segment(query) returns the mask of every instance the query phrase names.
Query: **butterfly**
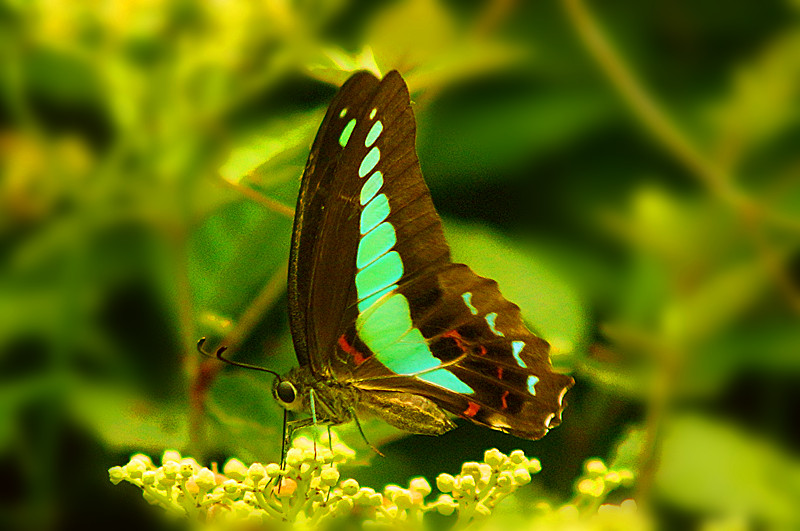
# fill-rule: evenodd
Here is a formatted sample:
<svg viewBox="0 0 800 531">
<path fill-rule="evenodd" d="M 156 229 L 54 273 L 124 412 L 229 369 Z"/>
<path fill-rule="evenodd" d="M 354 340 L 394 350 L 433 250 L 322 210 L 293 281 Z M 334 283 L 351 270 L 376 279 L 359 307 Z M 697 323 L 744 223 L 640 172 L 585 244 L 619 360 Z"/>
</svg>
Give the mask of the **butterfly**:
<svg viewBox="0 0 800 531">
<path fill-rule="evenodd" d="M 381 80 L 363 70 L 349 77 L 332 101 L 314 141 L 303 173 L 295 215 L 289 263 L 288 292 L 290 326 L 299 366 L 274 381 L 273 394 L 286 411 L 310 413 L 310 418 L 294 420 L 294 428 L 313 424 L 338 425 L 357 420 L 366 411 L 399 428 L 415 434 L 439 435 L 455 427 L 451 414 L 526 439 L 538 439 L 560 423 L 566 393 L 574 379 L 551 370 L 548 343 L 525 328 L 519 307 L 503 298 L 495 281 L 478 276 L 465 265 L 452 262 L 440 221 L 423 178 L 415 148 L 416 125 L 406 84 L 398 72 L 391 71 Z"/>
</svg>

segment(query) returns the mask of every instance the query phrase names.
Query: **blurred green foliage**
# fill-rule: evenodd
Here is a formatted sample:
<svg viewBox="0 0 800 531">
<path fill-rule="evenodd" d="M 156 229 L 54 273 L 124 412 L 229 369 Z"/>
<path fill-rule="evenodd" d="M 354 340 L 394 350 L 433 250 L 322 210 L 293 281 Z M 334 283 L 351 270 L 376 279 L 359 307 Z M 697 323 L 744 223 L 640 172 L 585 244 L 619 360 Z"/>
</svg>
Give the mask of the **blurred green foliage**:
<svg viewBox="0 0 800 531">
<path fill-rule="evenodd" d="M 210 459 L 276 460 L 282 413 L 270 397 L 270 379 L 201 360 L 194 347 L 199 336 L 230 345 L 237 359 L 285 371 L 295 363 L 285 317 L 285 269 L 294 203 L 307 150 L 335 87 L 357 68 L 400 69 L 412 90 L 419 126 L 417 151 L 457 259 L 498 280 L 508 298 L 518 303 L 531 327 L 552 343 L 554 363 L 576 378 L 562 426 L 538 442 L 523 441 L 469 425 L 434 439 L 406 438 L 376 421 L 365 427 L 389 457 L 347 473 L 376 485 L 456 468 L 491 447 L 524 449 L 544 463 L 533 487 L 557 500 L 568 497 L 583 461 L 592 456 L 622 460 L 641 478 L 631 495 L 665 527 L 797 528 L 800 524 L 800 440 L 796 423 L 800 394 L 800 7 L 797 0 L 758 2 L 633 2 L 394 1 L 0 0 L 0 491 L 0 527 L 21 529 L 164 525 L 132 492 L 108 486 L 106 470 L 133 452 L 174 448 Z"/>
</svg>

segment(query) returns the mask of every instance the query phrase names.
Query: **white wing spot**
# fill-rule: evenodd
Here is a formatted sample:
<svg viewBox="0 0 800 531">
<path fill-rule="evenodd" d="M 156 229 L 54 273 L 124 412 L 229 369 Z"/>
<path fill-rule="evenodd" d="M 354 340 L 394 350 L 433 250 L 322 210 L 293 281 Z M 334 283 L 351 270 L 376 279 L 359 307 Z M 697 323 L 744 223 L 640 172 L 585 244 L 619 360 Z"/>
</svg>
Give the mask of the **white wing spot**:
<svg viewBox="0 0 800 531">
<path fill-rule="evenodd" d="M 545 420 L 545 426 L 548 428 L 552 427 L 550 425 L 555 416 L 555 414 L 550 414 Z"/>
<path fill-rule="evenodd" d="M 376 115 L 377 111 L 377 108 L 373 108 L 370 113 L 369 118 L 370 119 L 374 119 Z"/>
<path fill-rule="evenodd" d="M 340 111 L 339 116 L 340 118 L 344 118 L 346 115 L 348 111 L 348 110 L 347 106 Z"/>
<path fill-rule="evenodd" d="M 566 386 L 560 393 L 558 399 L 558 403 L 559 407 L 562 407 L 563 401 L 564 398 L 567 391 L 567 390 Z"/>
</svg>

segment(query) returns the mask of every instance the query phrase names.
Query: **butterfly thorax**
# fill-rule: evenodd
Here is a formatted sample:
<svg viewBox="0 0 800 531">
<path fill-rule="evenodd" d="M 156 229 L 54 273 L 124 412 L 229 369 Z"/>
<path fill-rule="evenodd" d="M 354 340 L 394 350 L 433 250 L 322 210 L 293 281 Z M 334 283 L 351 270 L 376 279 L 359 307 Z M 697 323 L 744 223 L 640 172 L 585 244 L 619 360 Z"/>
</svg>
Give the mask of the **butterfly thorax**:
<svg viewBox="0 0 800 531">
<path fill-rule="evenodd" d="M 353 386 L 332 377 L 322 378 L 312 373 L 308 366 L 302 366 L 293 369 L 280 379 L 275 382 L 273 393 L 279 403 L 285 408 L 292 412 L 312 414 L 316 417 L 316 421 L 321 424 L 340 424 L 350 421 L 355 407 L 358 401 L 359 391 Z M 286 400 L 290 397 L 281 396 L 278 389 L 282 382 L 287 382 L 294 387 L 294 395 L 293 400 Z"/>
</svg>

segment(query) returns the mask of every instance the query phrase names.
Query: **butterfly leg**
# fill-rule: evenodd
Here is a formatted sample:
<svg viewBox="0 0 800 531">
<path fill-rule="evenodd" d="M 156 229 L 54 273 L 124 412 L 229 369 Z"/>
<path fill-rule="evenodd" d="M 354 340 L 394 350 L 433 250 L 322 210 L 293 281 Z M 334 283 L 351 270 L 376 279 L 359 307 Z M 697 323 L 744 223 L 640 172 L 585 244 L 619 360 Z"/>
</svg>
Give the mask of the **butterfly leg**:
<svg viewBox="0 0 800 531">
<path fill-rule="evenodd" d="M 318 423 L 317 422 L 316 410 L 315 405 L 315 393 L 313 388 L 309 390 L 310 400 L 310 406 L 314 428 L 313 441 L 314 456 L 316 461 L 317 455 L 317 445 L 316 447 L 317 432 L 316 428 Z"/>
<path fill-rule="evenodd" d="M 385 457 L 385 455 L 373 445 L 370 443 L 365 434 L 357 416 L 354 408 L 350 408 L 349 411 L 364 442 L 375 452 L 382 457 Z"/>
</svg>

